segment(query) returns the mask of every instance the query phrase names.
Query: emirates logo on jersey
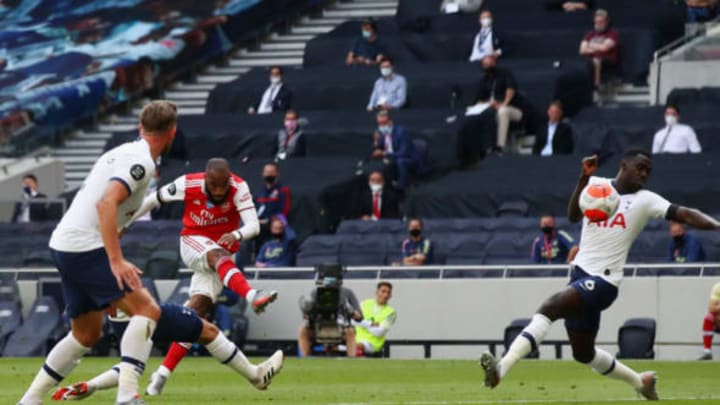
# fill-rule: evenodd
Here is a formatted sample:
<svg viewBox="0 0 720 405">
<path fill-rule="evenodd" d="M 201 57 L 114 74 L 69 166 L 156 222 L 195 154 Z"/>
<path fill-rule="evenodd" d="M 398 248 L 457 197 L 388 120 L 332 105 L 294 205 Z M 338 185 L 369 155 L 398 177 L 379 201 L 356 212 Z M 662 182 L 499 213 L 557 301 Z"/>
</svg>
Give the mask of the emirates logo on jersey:
<svg viewBox="0 0 720 405">
<path fill-rule="evenodd" d="M 222 216 L 216 218 L 212 213 L 205 209 L 201 210 L 199 215 L 194 212 L 190 212 L 189 217 L 196 225 L 201 226 L 210 226 L 222 224 L 225 224 L 229 222 L 229 218 Z"/>
<path fill-rule="evenodd" d="M 606 221 L 592 223 L 598 227 L 605 228 L 613 228 L 618 227 L 622 229 L 627 229 L 626 222 L 625 218 L 622 212 L 618 214 L 614 216 L 610 222 Z"/>
</svg>

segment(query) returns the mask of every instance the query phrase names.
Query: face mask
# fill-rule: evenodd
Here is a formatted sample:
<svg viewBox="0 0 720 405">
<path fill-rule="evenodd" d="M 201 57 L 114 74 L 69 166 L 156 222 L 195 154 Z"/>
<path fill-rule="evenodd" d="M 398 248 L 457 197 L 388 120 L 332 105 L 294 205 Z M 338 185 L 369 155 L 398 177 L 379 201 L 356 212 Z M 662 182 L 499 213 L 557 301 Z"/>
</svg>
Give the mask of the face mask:
<svg viewBox="0 0 720 405">
<path fill-rule="evenodd" d="M 271 184 L 275 182 L 276 178 L 276 176 L 264 176 L 263 178 L 266 183 Z"/>
<path fill-rule="evenodd" d="M 281 77 L 277 76 L 271 76 L 270 79 L 271 84 L 276 84 L 280 83 L 281 79 Z"/>
<path fill-rule="evenodd" d="M 384 185 L 380 184 L 370 183 L 369 186 L 372 192 L 374 193 L 379 192 L 382 190 L 383 186 Z"/>
<path fill-rule="evenodd" d="M 25 186 L 24 188 L 23 186 L 23 190 L 25 194 L 30 195 L 31 193 L 31 188 L 29 186 Z"/>
<path fill-rule="evenodd" d="M 545 227 L 541 227 L 541 230 L 544 234 L 548 235 L 552 234 L 555 228 L 551 226 L 543 226 Z"/>
<path fill-rule="evenodd" d="M 684 235 L 679 235 L 677 236 L 673 236 L 673 239 L 675 243 L 682 243 L 684 238 Z"/>
<path fill-rule="evenodd" d="M 298 125 L 297 120 L 285 120 L 284 124 L 287 131 L 291 133 L 296 131 Z"/>
<path fill-rule="evenodd" d="M 413 237 L 417 237 L 421 235 L 422 232 L 421 229 L 420 229 L 414 228 L 416 229 L 411 229 L 409 230 L 409 234 Z"/>
<path fill-rule="evenodd" d="M 481 17 L 480 22 L 482 28 L 487 28 L 491 27 L 492 23 L 492 19 L 490 18 L 482 18 Z"/>
<path fill-rule="evenodd" d="M 391 127 L 388 125 L 383 125 L 378 127 L 379 132 L 383 134 L 387 134 L 391 132 Z"/>
<path fill-rule="evenodd" d="M 676 116 L 672 115 L 665 115 L 665 121 L 668 126 L 676 125 L 678 121 Z"/>
<path fill-rule="evenodd" d="M 380 71 L 381 71 L 381 75 L 386 77 L 389 76 L 393 73 L 393 69 L 391 68 L 381 68 Z"/>
<path fill-rule="evenodd" d="M 607 27 L 599 25 L 594 25 L 594 28 L 596 32 L 603 32 L 605 31 Z"/>
<path fill-rule="evenodd" d="M 284 237 L 284 232 L 279 232 L 281 233 L 272 233 L 272 237 L 276 239 L 283 239 Z"/>
<path fill-rule="evenodd" d="M 363 38 L 368 39 L 370 38 L 372 34 L 371 31 L 367 31 L 363 30 L 362 33 Z"/>
</svg>

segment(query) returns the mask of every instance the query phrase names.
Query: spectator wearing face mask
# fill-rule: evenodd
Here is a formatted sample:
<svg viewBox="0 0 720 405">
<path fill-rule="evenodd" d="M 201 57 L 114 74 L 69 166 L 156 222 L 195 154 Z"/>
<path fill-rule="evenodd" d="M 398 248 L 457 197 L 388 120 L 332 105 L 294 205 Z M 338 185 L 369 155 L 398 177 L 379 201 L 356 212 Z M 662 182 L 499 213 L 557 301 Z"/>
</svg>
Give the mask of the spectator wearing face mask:
<svg viewBox="0 0 720 405">
<path fill-rule="evenodd" d="M 248 114 L 266 114 L 279 111 L 283 112 L 291 108 L 292 92 L 283 81 L 283 72 L 280 66 L 275 66 L 270 68 L 270 84 L 256 104 L 248 109 Z"/>
<path fill-rule="evenodd" d="M 492 27 L 493 17 L 491 11 L 485 10 L 481 12 L 479 19 L 481 29 L 475 37 L 471 54 L 469 61 L 474 62 L 482 61 L 484 57 L 491 55 L 497 57 L 498 57 L 502 54 L 501 43 L 500 39 L 496 32 Z"/>
<path fill-rule="evenodd" d="M 406 104 L 407 84 L 405 77 L 394 72 L 394 64 L 390 58 L 386 57 L 380 63 L 380 67 L 381 77 L 376 80 L 367 108 L 368 112 L 377 109 L 382 109 L 387 110 L 401 108 Z"/>
<path fill-rule="evenodd" d="M 45 221 L 48 219 L 48 208 L 46 203 L 33 203 L 32 199 L 47 199 L 46 195 L 38 191 L 38 182 L 37 177 L 33 174 L 27 174 L 22 178 L 23 190 L 23 202 L 19 202 L 15 204 L 12 222 L 17 223 L 23 223 Z"/>
<path fill-rule="evenodd" d="M 705 253 L 701 242 L 693 235 L 687 232 L 683 224 L 673 221 L 669 221 L 669 233 L 671 237 L 668 247 L 668 261 L 675 263 L 692 263 L 705 261 Z"/>
<path fill-rule="evenodd" d="M 607 11 L 603 9 L 598 9 L 594 15 L 594 29 L 586 34 L 580 44 L 580 55 L 588 58 L 592 62 L 594 73 L 594 83 L 596 88 L 600 88 L 603 71 L 618 69 L 620 61 L 620 39 L 619 35 L 610 25 L 610 21 Z"/>
<path fill-rule="evenodd" d="M 276 159 L 281 160 L 293 157 L 304 157 L 306 154 L 306 148 L 305 137 L 299 125 L 297 113 L 293 110 L 289 110 L 285 113 L 284 122 L 284 128 L 278 131 L 278 136 L 275 154 Z"/>
<path fill-rule="evenodd" d="M 374 171 L 369 175 L 367 187 L 363 188 L 353 210 L 353 218 L 359 218 L 363 220 L 398 219 L 401 217 L 400 210 L 400 198 L 392 187 L 387 187 L 385 182 L 384 175 L 379 171 Z"/>
<path fill-rule="evenodd" d="M 372 19 L 364 20 L 361 26 L 361 32 L 362 36 L 356 40 L 352 48 L 347 55 L 346 60 L 346 65 L 375 65 L 379 63 L 387 53 L 383 44 L 379 41 L 378 36 L 376 23 Z"/>
<path fill-rule="evenodd" d="M 294 265 L 295 257 L 295 248 L 294 244 L 295 238 L 294 232 L 290 228 L 286 228 L 286 225 L 282 218 L 272 218 L 270 225 L 270 239 L 265 242 L 261 247 L 257 256 L 255 266 L 258 267 L 288 267 Z"/>
<path fill-rule="evenodd" d="M 677 106 L 669 105 L 665 108 L 665 127 L 656 132 L 653 139 L 653 148 L 652 152 L 655 154 L 662 153 L 702 153 L 702 148 L 692 127 L 679 123 L 680 113 Z"/>
<path fill-rule="evenodd" d="M 433 244 L 429 238 L 423 236 L 423 223 L 421 219 L 417 218 L 412 218 L 408 223 L 408 231 L 409 237 L 402 242 L 403 265 L 418 266 L 422 265 L 433 264 L 434 260 L 434 249 Z"/>
<path fill-rule="evenodd" d="M 535 238 L 532 247 L 532 254 L 531 258 L 534 263 L 541 264 L 560 264 L 572 262 L 578 251 L 578 246 L 572 237 L 567 232 L 557 229 L 554 217 L 549 215 L 541 216 L 540 223 L 541 235 Z"/>
<path fill-rule="evenodd" d="M 289 214 L 291 205 L 291 194 L 290 189 L 279 181 L 279 171 L 277 163 L 269 163 L 264 166 L 262 174 L 264 182 L 264 186 L 258 193 L 256 200 L 256 207 L 259 220 L 262 226 L 268 226 L 270 218 L 280 216 L 287 218 Z"/>
<path fill-rule="evenodd" d="M 382 110 L 377 113 L 376 120 L 378 127 L 373 136 L 373 148 L 371 156 L 374 159 L 384 159 L 396 166 L 398 175 L 397 188 L 403 190 L 408 185 L 409 179 L 411 173 L 423 173 L 425 169 L 424 157 L 421 151 L 417 149 L 407 133 L 404 127 L 394 125 L 392 118 L 387 110 Z"/>
</svg>

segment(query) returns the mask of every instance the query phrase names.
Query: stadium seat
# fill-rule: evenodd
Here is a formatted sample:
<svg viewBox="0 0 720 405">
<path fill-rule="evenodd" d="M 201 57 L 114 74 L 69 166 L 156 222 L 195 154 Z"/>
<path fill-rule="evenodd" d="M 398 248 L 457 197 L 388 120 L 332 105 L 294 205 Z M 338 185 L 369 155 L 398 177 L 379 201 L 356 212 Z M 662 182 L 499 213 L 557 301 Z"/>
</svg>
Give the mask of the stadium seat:
<svg viewBox="0 0 720 405">
<path fill-rule="evenodd" d="M 183 305 L 190 299 L 189 292 L 191 278 L 181 278 L 168 298 L 164 301 L 167 303 L 171 303 L 181 305 Z"/>
<path fill-rule="evenodd" d="M 506 353 L 514 339 L 521 333 L 524 328 L 528 326 L 531 320 L 526 318 L 522 318 L 520 319 L 516 319 L 511 322 L 510 325 L 505 328 L 504 335 L 504 344 Z M 539 350 L 533 350 L 524 358 L 533 359 L 539 359 Z"/>
<path fill-rule="evenodd" d="M 656 321 L 651 318 L 630 318 L 620 328 L 618 332 L 618 345 L 620 350 L 617 355 L 617 359 L 654 359 L 655 353 L 653 348 L 656 334 Z"/>
<path fill-rule="evenodd" d="M 524 201 L 515 200 L 517 201 L 507 201 L 502 203 L 498 209 L 496 215 L 498 217 L 527 217 L 529 210 L 529 204 Z"/>
<path fill-rule="evenodd" d="M 333 235 L 314 235 L 309 237 L 302 243 L 296 260 L 297 266 L 306 267 L 312 267 L 316 265 L 334 263 L 339 263 L 340 243 L 341 239 Z"/>
<path fill-rule="evenodd" d="M 18 301 L 0 301 L 0 353 L 2 353 L 4 347 L 10 336 L 19 329 L 22 323 L 22 312 Z"/>
<path fill-rule="evenodd" d="M 359 235 L 345 235 L 340 244 L 340 264 L 347 266 L 382 265 L 386 264 L 388 255 L 389 235 L 374 235 L 371 237 L 367 237 Z"/>
<path fill-rule="evenodd" d="M 146 275 L 143 277 L 141 277 L 142 286 L 148 290 L 148 291 L 155 300 L 156 302 L 160 302 L 160 299 L 158 291 L 155 283 L 153 279 L 153 278 L 150 277 Z"/>
<path fill-rule="evenodd" d="M 180 268 L 182 266 L 177 250 L 159 250 L 152 253 L 147 261 L 144 269 L 145 271 L 145 275 L 153 279 L 176 279 Z"/>
<path fill-rule="evenodd" d="M 3 351 L 3 356 L 8 357 L 21 357 L 44 356 L 47 354 L 50 343 L 59 336 L 62 326 L 61 318 L 56 301 L 51 297 L 39 297 L 35 301 L 28 316 L 23 324 L 15 333 L 11 335 Z"/>
<path fill-rule="evenodd" d="M 20 298 L 19 288 L 17 283 L 14 277 L 10 274 L 0 274 L 0 302 L 13 302 L 20 306 L 21 305 Z"/>
</svg>

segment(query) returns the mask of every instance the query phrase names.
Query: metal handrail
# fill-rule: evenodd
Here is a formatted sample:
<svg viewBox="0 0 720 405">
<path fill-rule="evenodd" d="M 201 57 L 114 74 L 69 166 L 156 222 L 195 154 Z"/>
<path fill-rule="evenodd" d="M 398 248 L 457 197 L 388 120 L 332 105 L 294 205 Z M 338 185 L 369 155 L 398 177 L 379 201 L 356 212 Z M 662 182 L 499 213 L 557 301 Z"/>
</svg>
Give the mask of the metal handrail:
<svg viewBox="0 0 720 405">
<path fill-rule="evenodd" d="M 344 269 L 348 272 L 375 272 L 374 276 L 367 279 L 380 279 L 383 272 L 429 271 L 435 271 L 439 272 L 437 279 L 444 279 L 444 273 L 449 270 L 462 271 L 503 271 L 503 278 L 508 278 L 509 271 L 563 270 L 570 273 L 571 267 L 565 264 L 551 265 L 539 265 L 535 264 L 523 265 L 441 265 L 419 266 L 352 266 Z M 638 276 L 638 270 L 649 269 L 700 269 L 698 276 L 684 276 L 688 277 L 705 277 L 705 269 L 720 269 L 720 263 L 688 263 L 684 264 L 670 263 L 633 263 L 624 265 L 624 270 L 631 270 L 633 278 Z M 253 279 L 258 280 L 261 274 L 302 272 L 306 273 L 315 271 L 314 267 L 292 267 L 262 268 L 248 267 L 244 271 L 254 274 Z M 30 273 L 41 274 L 54 274 L 58 271 L 53 268 L 0 268 L 0 274 Z M 180 270 L 180 274 L 191 274 L 192 270 L 184 268 Z"/>
<path fill-rule="evenodd" d="M 662 57 L 671 52 L 680 46 L 690 42 L 695 39 L 702 36 L 706 33 L 706 30 L 698 30 L 690 34 L 687 34 L 673 41 L 659 49 L 654 52 L 653 57 L 653 61 L 656 62 Z M 714 19 L 709 21 L 701 24 L 705 25 L 709 25 L 715 23 L 720 23 L 720 16 L 718 16 Z"/>
</svg>

